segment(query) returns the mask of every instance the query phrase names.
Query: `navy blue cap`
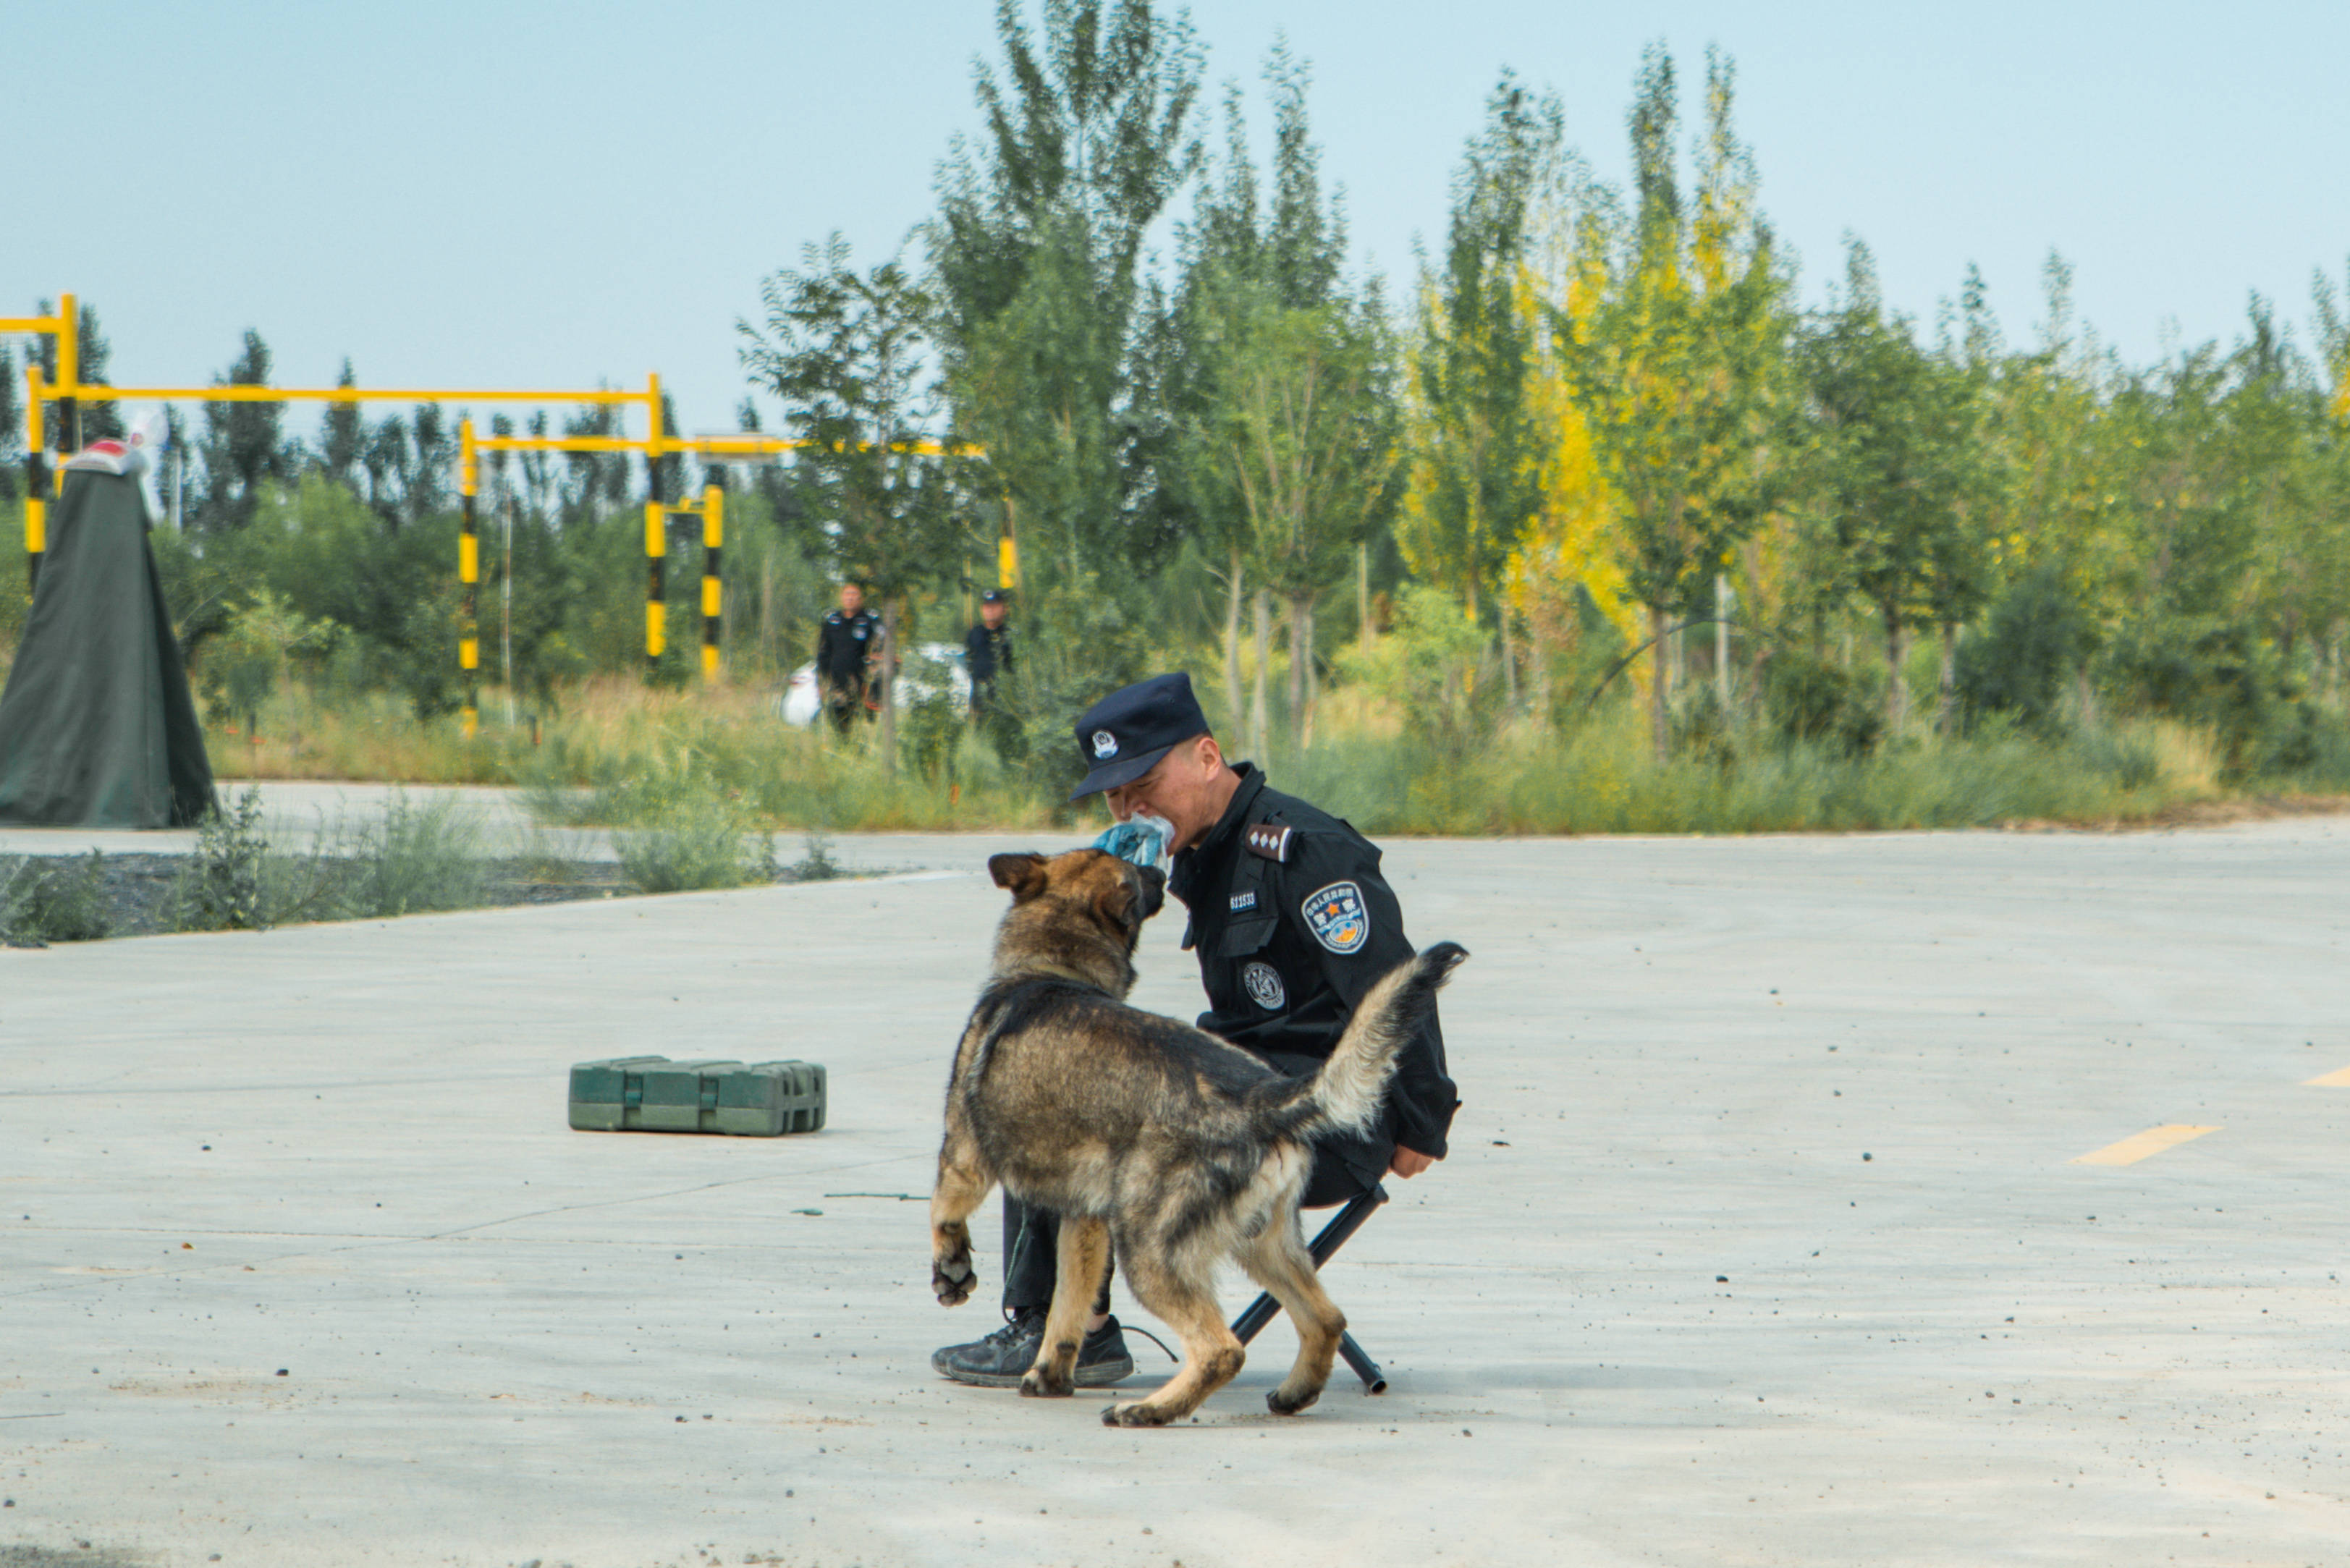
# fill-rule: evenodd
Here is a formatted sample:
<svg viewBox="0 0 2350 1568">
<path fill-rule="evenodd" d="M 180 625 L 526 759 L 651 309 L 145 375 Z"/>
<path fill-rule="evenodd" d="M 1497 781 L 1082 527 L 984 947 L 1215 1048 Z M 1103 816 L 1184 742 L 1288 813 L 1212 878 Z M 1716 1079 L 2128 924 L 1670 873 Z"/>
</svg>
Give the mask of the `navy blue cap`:
<svg viewBox="0 0 2350 1568">
<path fill-rule="evenodd" d="M 983 604 L 993 604 L 1008 603 L 1009 596 L 1006 591 L 999 588 L 986 589 L 980 597 Z"/>
<path fill-rule="evenodd" d="M 1129 783 L 1144 775 L 1179 743 L 1211 732 L 1193 693 L 1187 672 L 1157 676 L 1116 691 L 1094 705 L 1076 720 L 1075 729 L 1080 756 L 1090 771 L 1069 798 L 1073 801 Z"/>
</svg>

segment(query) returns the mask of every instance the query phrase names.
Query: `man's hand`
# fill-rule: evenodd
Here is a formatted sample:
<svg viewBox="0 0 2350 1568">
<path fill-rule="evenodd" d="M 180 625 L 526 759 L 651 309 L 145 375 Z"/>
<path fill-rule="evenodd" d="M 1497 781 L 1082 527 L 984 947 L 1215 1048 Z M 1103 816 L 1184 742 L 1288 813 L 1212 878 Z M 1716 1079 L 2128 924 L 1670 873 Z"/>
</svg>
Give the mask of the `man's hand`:
<svg viewBox="0 0 2350 1568">
<path fill-rule="evenodd" d="M 1389 1168 L 1391 1174 L 1405 1179 L 1409 1179 L 1430 1168 L 1437 1161 L 1435 1158 L 1399 1145 L 1394 1150 Z"/>
</svg>

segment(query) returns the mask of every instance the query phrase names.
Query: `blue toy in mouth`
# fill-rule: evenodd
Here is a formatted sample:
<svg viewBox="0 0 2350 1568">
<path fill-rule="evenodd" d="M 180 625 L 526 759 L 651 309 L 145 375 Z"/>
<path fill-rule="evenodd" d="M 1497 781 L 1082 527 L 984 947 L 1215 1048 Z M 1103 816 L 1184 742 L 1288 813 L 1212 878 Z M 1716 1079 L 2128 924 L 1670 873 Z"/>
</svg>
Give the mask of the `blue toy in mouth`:
<svg viewBox="0 0 2350 1568">
<path fill-rule="evenodd" d="M 1113 825 L 1095 839 L 1093 846 L 1145 868 L 1160 867 L 1168 857 L 1168 846 L 1171 837 L 1171 825 L 1157 818 L 1139 815 L 1125 822 Z"/>
</svg>

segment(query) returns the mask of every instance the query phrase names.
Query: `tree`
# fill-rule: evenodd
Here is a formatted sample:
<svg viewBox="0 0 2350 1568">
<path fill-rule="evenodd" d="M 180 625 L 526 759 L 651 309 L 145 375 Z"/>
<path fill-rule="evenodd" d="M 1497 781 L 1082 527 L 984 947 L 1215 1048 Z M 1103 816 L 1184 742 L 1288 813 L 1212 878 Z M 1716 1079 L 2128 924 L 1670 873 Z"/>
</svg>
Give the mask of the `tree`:
<svg viewBox="0 0 2350 1568">
<path fill-rule="evenodd" d="M 400 481 L 411 465 L 406 424 L 397 414 L 385 416 L 369 433 L 359 461 L 368 479 L 367 501 L 388 528 L 396 530 L 400 523 Z"/>
<path fill-rule="evenodd" d="M 96 310 L 85 301 L 77 305 L 77 380 L 83 386 L 108 386 L 111 345 L 101 330 Z M 78 438 L 81 443 L 122 437 L 126 432 L 116 403 L 85 399 L 78 403 Z M 57 384 L 59 359 L 57 339 L 45 333 L 37 338 L 38 348 L 28 357 L 40 365 L 46 382 L 53 388 Z M 53 444 L 73 441 L 75 432 L 61 432 L 52 425 L 47 432 Z M 51 300 L 39 300 L 36 315 L 54 316 L 56 307 Z M 53 406 L 47 416 L 53 421 L 57 416 Z"/>
<path fill-rule="evenodd" d="M 626 501 L 629 471 L 628 458 L 619 452 L 570 452 L 564 453 L 565 468 L 562 483 L 562 509 L 566 522 L 596 522 Z M 624 434 L 624 420 L 619 406 L 608 403 L 584 404 L 565 420 L 561 432 L 567 437 L 608 438 Z"/>
<path fill-rule="evenodd" d="M 1709 52 L 1705 128 L 1699 140 L 1698 198 L 1693 214 L 1680 197 L 1673 138 L 1678 114 L 1673 62 L 1659 45 L 1645 52 L 1629 119 L 1637 195 L 1627 242 L 1605 275 L 1553 312 L 1553 344 L 1592 423 L 1604 470 L 1623 510 L 1627 588 L 1647 609 L 1657 659 L 1650 691 L 1652 744 L 1660 760 L 1669 751 L 1670 618 L 1697 609 L 1740 542 L 1774 508 L 1788 472 L 1787 281 L 1778 267 L 1771 234 L 1755 212 L 1752 161 L 1732 130 L 1733 71 L 1728 58 Z"/>
<path fill-rule="evenodd" d="M 1256 748 L 1265 744 L 1270 596 L 1277 592 L 1288 605 L 1290 713 L 1302 722 L 1313 680 L 1313 599 L 1344 568 L 1346 551 L 1389 509 L 1395 423 L 1384 310 L 1374 283 L 1354 299 L 1339 285 L 1346 231 L 1341 198 L 1324 196 L 1305 101 L 1310 73 L 1277 40 L 1263 71 L 1275 119 L 1270 204 L 1263 201 L 1238 85 L 1227 88 L 1225 148 L 1181 232 L 1182 275 L 1164 325 L 1170 369 L 1161 385 L 1165 406 L 1179 432 L 1169 489 L 1191 535 L 1209 559 L 1224 558 L 1226 708 L 1236 723 L 1242 712 L 1239 644 L 1246 583 L 1258 583 L 1258 658 L 1247 735 Z"/>
<path fill-rule="evenodd" d="M 0 343 L 0 504 L 17 499 L 18 468 L 24 436 L 24 409 L 20 397 L 14 350 L 9 345 Z"/>
<path fill-rule="evenodd" d="M 925 379 L 926 327 L 935 304 L 893 258 L 860 274 L 853 266 L 847 244 L 837 232 L 824 246 L 805 246 L 801 270 L 779 270 L 762 284 L 764 327 L 738 322 L 742 360 L 754 384 L 781 400 L 791 433 L 805 443 L 798 461 L 819 511 L 833 525 L 827 533 L 835 562 L 846 578 L 865 583 L 882 606 L 881 741 L 886 764 L 896 766 L 896 723 L 891 692 L 898 632 L 910 591 L 959 566 L 959 541 L 947 465 L 951 461 L 915 450 L 935 438 L 936 392 Z"/>
<path fill-rule="evenodd" d="M 1472 620 L 1479 618 L 1539 506 L 1539 472 L 1544 438 L 1533 408 L 1531 388 L 1538 351 L 1537 330 L 1522 288 L 1534 211 L 1563 153 L 1563 109 L 1555 98 L 1537 98 L 1505 72 L 1488 100 L 1485 128 L 1470 144 L 1455 182 L 1441 269 L 1422 271 L 1419 321 L 1410 372 L 1411 458 L 1399 534 L 1406 559 L 1419 574 L 1454 596 Z"/>
<path fill-rule="evenodd" d="M 974 140 L 958 137 L 938 172 L 939 213 L 926 230 L 939 310 L 938 343 L 959 430 L 979 441 L 1019 511 L 1024 557 L 1082 593 L 1087 583 L 1139 598 L 1131 574 L 1159 562 L 1176 538 L 1158 501 L 1151 410 L 1137 406 L 1138 265 L 1147 230 L 1193 170 L 1197 153 L 1183 135 L 1201 67 L 1188 20 L 1159 21 L 1147 0 L 1043 0 L 1043 39 L 1032 38 L 1015 0 L 999 0 L 997 21 L 1003 74 L 979 65 L 974 87 L 986 130 Z"/>
<path fill-rule="evenodd" d="M 1853 587 L 1877 614 L 1888 670 L 1885 719 L 1888 733 L 1898 733 L 1907 717 L 1908 690 L 1902 674 L 1910 631 L 1920 619 L 1948 625 L 1972 614 L 1984 587 L 1971 539 L 1967 504 L 1972 439 L 1970 386 L 1962 369 L 1929 355 L 1918 344 L 1908 318 L 1886 317 L 1869 250 L 1856 239 L 1849 244 L 1845 297 L 1803 348 L 1811 404 L 1823 433 L 1821 459 L 1835 546 Z"/>
<path fill-rule="evenodd" d="M 359 403 L 329 403 L 322 421 L 321 462 L 328 476 L 357 491 L 359 472 L 367 439 L 365 420 Z M 351 361 L 347 356 L 343 360 L 336 385 L 342 388 L 357 385 Z"/>
<path fill-rule="evenodd" d="M 1255 297 L 1240 308 L 1219 371 L 1216 397 L 1196 436 L 1204 455 L 1239 500 L 1247 526 L 1247 561 L 1255 576 L 1287 607 L 1289 712 L 1303 726 L 1308 712 L 1315 599 L 1339 576 L 1391 500 L 1399 423 L 1388 389 L 1392 371 L 1388 336 L 1376 294 L 1359 305 L 1343 300 L 1316 306 L 1284 306 L 1271 291 L 1251 290 Z M 1258 691 L 1263 690 L 1263 649 L 1259 646 Z"/>
<path fill-rule="evenodd" d="M 288 452 L 282 437 L 282 402 L 206 402 L 203 450 L 205 476 L 203 504 L 198 514 L 199 526 L 215 532 L 240 529 L 252 520 L 264 482 L 288 476 Z M 214 378 L 214 385 L 266 385 L 270 379 L 271 354 L 256 329 L 244 332 L 242 351 L 226 371 Z"/>
</svg>

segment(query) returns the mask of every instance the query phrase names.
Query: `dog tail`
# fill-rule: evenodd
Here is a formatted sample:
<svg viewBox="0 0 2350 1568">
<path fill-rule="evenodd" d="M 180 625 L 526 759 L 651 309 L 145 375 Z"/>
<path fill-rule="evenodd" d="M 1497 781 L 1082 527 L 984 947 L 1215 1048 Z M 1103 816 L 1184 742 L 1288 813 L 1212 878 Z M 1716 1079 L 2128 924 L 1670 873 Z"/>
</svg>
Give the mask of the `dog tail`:
<svg viewBox="0 0 2350 1568">
<path fill-rule="evenodd" d="M 1434 1011 L 1437 992 L 1446 984 L 1452 970 L 1469 955 L 1464 948 L 1450 941 L 1435 944 L 1396 967 L 1366 994 L 1336 1047 L 1295 1105 L 1305 1114 L 1296 1129 L 1305 1136 L 1367 1130 L 1378 1122 L 1399 1052 Z"/>
</svg>

